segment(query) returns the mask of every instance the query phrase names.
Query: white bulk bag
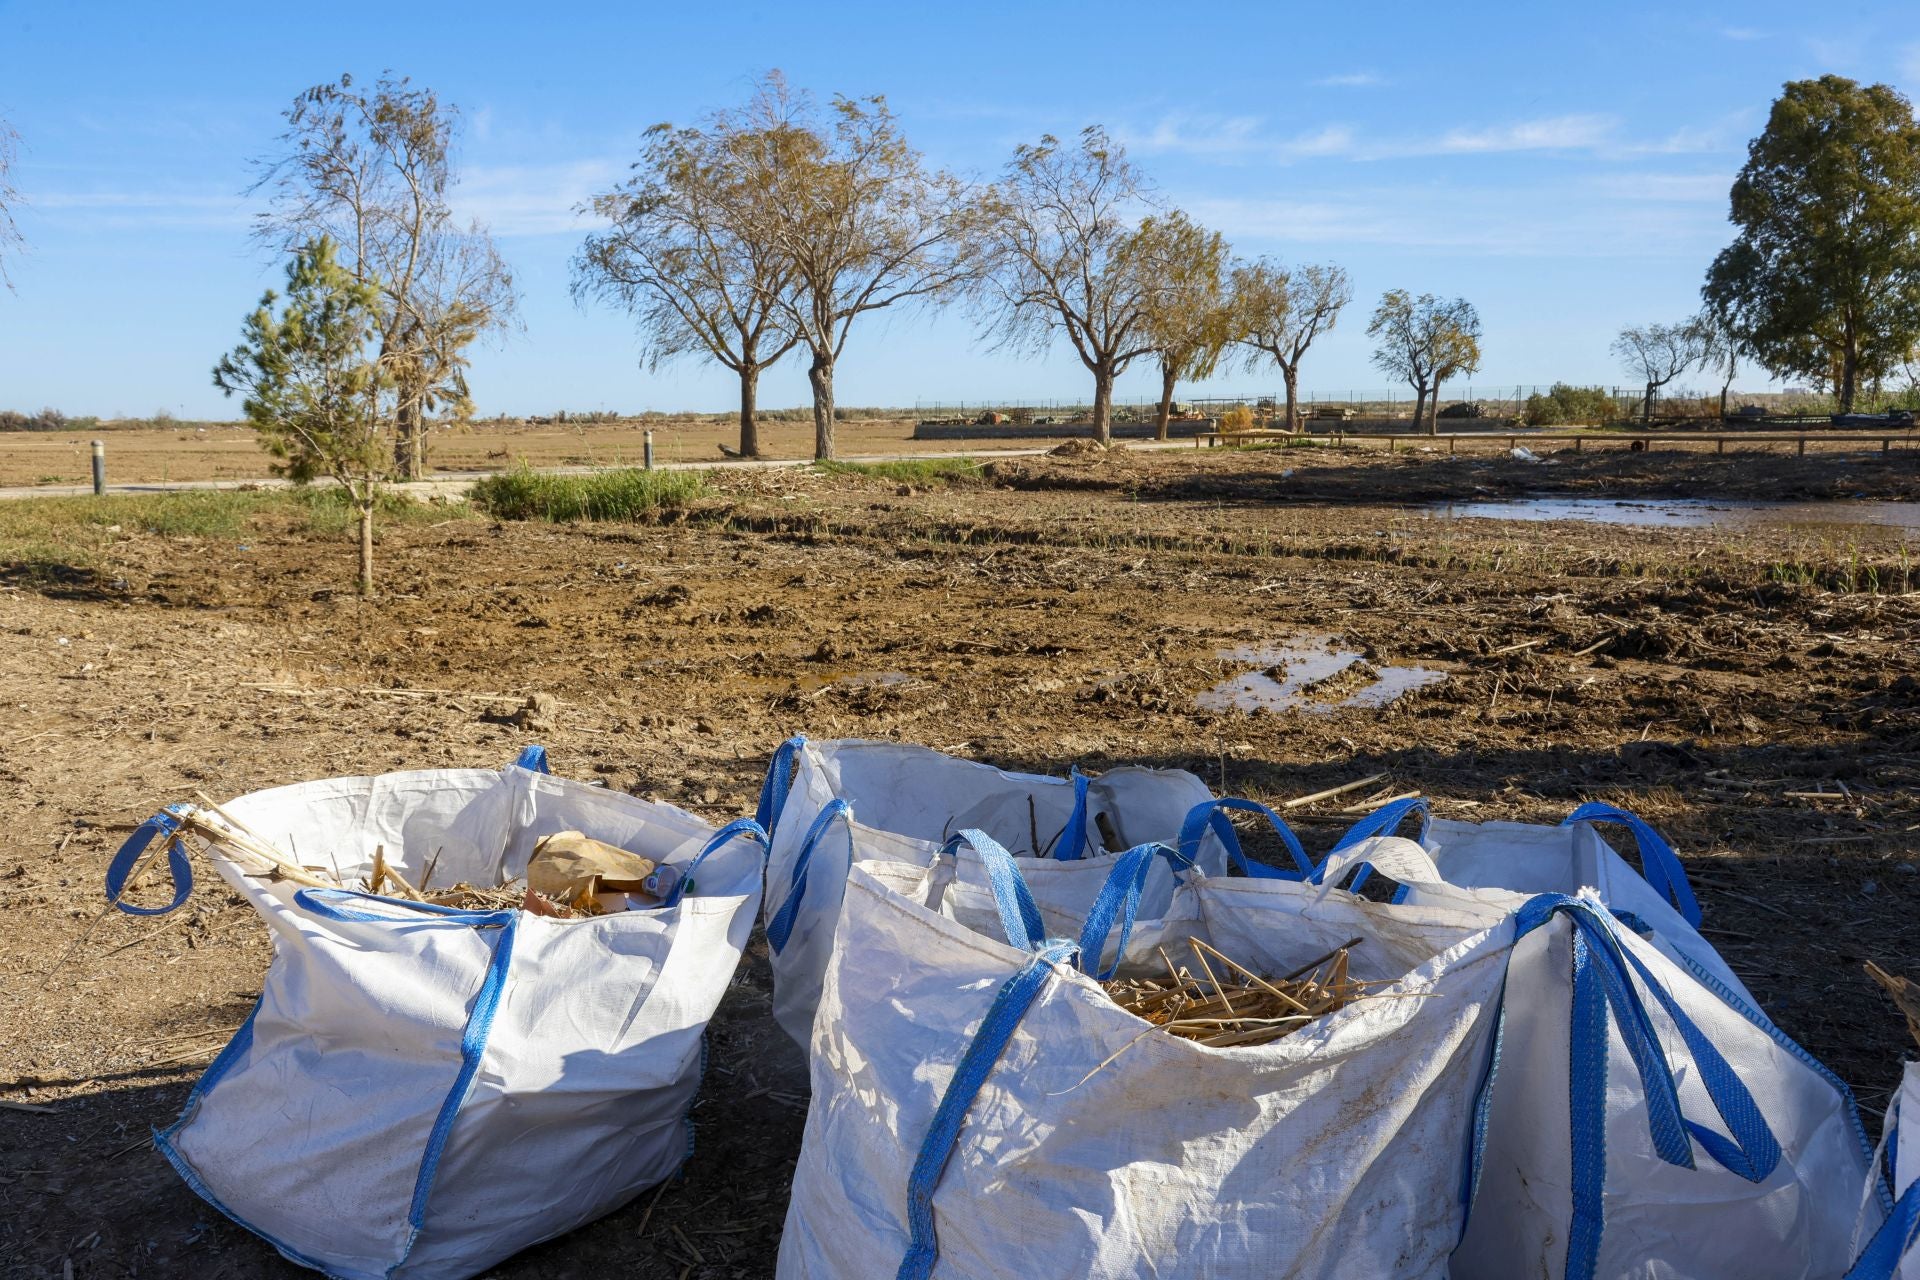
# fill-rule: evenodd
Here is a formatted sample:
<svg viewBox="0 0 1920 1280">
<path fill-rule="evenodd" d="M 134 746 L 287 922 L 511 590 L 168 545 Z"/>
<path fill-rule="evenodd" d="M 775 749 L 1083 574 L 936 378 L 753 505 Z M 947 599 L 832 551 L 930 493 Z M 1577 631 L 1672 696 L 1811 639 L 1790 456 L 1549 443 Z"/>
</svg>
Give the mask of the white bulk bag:
<svg viewBox="0 0 1920 1280">
<path fill-rule="evenodd" d="M 1016 855 L 1031 861 L 1035 896 L 1079 919 L 1104 884 L 1116 853 L 1107 849 L 1100 830 L 1102 818 L 1123 845 L 1174 838 L 1195 808 L 1214 799 L 1201 780 L 1183 771 L 1119 767 L 1092 778 L 1077 772 L 1067 778 L 1009 772 L 918 746 L 859 740 L 815 742 L 797 736 L 780 746 L 770 765 L 756 816 L 770 838 L 764 913 L 775 985 L 774 1013 L 781 1026 L 803 1047 L 808 1043 L 848 872 L 856 861 L 879 860 L 926 868 L 958 831 L 981 828 Z M 1193 861 L 1211 873 L 1224 872 L 1229 856 L 1246 865 L 1222 815 L 1191 841 Z M 1172 877 L 1158 866 L 1144 889 L 1146 914 L 1160 913 L 1172 895 Z M 1311 865 L 1295 841 L 1293 852 L 1301 868 Z"/>
<path fill-rule="evenodd" d="M 1458 1280 L 1500 1280 L 1519 1275 L 1557 1280 L 1758 1280 L 1840 1276 L 1849 1263 L 1859 1194 L 1872 1157 L 1846 1087 L 1749 1005 L 1714 986 L 1705 972 L 1626 929 L 1589 890 L 1578 897 L 1540 895 L 1520 909 L 1502 1009 L 1501 1044 L 1476 1123 L 1475 1192 L 1469 1224 L 1452 1270 Z"/>
<path fill-rule="evenodd" d="M 1920 1063 L 1908 1062 L 1905 1067 L 1901 1084 L 1886 1117 L 1883 1145 L 1896 1203 L 1846 1276 L 1846 1280 L 1920 1280 Z M 1870 1206 L 1883 1199 L 1884 1191 L 1877 1166 L 1863 1199 Z"/>
<path fill-rule="evenodd" d="M 678 809 L 514 766 L 500 771 L 440 770 L 318 781 L 252 793 L 223 807 L 247 831 L 350 884 L 367 875 L 376 847 L 416 886 L 432 861 L 434 885 L 493 885 L 522 876 L 536 840 L 573 829 L 680 869 L 684 881 L 663 906 L 571 921 L 513 910 L 471 912 L 270 880 L 240 851 L 216 840 L 206 852 L 219 874 L 261 912 L 276 952 L 254 1012 L 194 1088 L 177 1123 L 157 1136 L 158 1147 L 198 1194 L 294 1261 L 345 1279 L 470 1277 L 518 1250 L 597 1218 L 674 1172 L 690 1152 L 689 1110 L 700 1082 L 703 1031 L 731 978 L 753 922 L 763 872 L 756 825 L 743 821 L 721 829 Z M 156 836 L 168 840 L 178 906 L 191 886 L 175 809 L 150 820 L 114 861 L 107 888 L 117 902 L 140 851 Z"/>
<path fill-rule="evenodd" d="M 1702 915 L 1681 863 L 1671 845 L 1647 822 L 1626 810 L 1600 802 L 1579 805 L 1557 827 L 1504 821 L 1475 824 L 1431 818 L 1425 799 L 1410 799 L 1383 806 L 1355 823 L 1333 847 L 1342 852 L 1360 841 L 1393 832 L 1414 814 L 1421 819 L 1419 842 L 1427 849 L 1442 880 L 1462 887 L 1506 890 L 1530 896 L 1545 893 L 1576 895 L 1583 888 L 1593 888 L 1612 912 L 1630 914 L 1747 1004 L 1756 1003 L 1713 946 L 1698 932 Z M 1636 870 L 1600 836 L 1597 824 L 1623 825 L 1633 837 L 1644 874 Z"/>
<path fill-rule="evenodd" d="M 1442 1277 L 1461 1226 L 1473 1101 L 1488 1060 L 1511 923 L 1493 909 L 1442 910 L 1380 904 L 1282 879 L 1185 875 L 1166 913 L 1124 934 L 1157 851 L 1137 848 L 1119 858 L 1076 943 L 1045 941 L 1021 875 L 1038 864 L 1004 855 L 983 833 L 971 833 L 997 891 L 990 907 L 1010 941 L 976 932 L 951 916 L 948 899 L 969 894 L 950 874 L 866 861 L 852 869 L 813 1036 L 812 1100 L 779 1257 L 782 1280 L 900 1277 Z M 1360 936 L 1351 972 L 1392 984 L 1269 1045 L 1214 1049 L 1160 1033 L 1116 1005 L 1076 963 L 1109 950 L 1159 967 L 1158 949 L 1197 935 L 1264 971 L 1283 974 Z"/>
</svg>

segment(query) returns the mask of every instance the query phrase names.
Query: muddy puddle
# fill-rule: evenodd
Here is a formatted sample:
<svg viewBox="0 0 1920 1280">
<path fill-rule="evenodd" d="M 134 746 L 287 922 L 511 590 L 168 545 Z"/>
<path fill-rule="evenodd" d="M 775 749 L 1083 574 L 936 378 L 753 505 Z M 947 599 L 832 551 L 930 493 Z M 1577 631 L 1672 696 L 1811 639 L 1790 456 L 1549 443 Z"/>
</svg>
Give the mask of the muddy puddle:
<svg viewBox="0 0 1920 1280">
<path fill-rule="evenodd" d="M 1328 637 L 1301 637 L 1283 645 L 1238 647 L 1219 651 L 1218 658 L 1259 668 L 1234 676 L 1197 696 L 1196 703 L 1203 710 L 1277 711 L 1289 708 L 1324 713 L 1347 709 L 1384 707 L 1408 691 L 1445 679 L 1445 671 L 1411 665 L 1372 665 L 1358 651 L 1339 647 Z"/>
<path fill-rule="evenodd" d="M 1713 499 L 1648 499 L 1630 500 L 1578 497 L 1544 497 L 1523 499 L 1433 503 L 1420 509 L 1427 516 L 1440 519 L 1494 519 L 1528 521 L 1573 521 L 1649 528 L 1802 529 L 1920 538 L 1920 502 L 1890 502 L 1854 500 L 1807 502 L 1734 501 Z"/>
</svg>

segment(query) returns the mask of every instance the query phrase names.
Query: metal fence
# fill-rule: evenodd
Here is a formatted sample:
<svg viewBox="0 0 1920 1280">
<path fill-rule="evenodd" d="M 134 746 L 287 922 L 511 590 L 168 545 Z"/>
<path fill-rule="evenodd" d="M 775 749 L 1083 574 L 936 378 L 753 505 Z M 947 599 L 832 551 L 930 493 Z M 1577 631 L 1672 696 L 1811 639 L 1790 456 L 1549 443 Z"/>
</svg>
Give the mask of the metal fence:
<svg viewBox="0 0 1920 1280">
<path fill-rule="evenodd" d="M 1577 384 L 1488 384 L 1469 382 L 1442 385 L 1436 402 L 1441 412 L 1498 420 L 1547 417 L 1555 403 L 1597 409 L 1609 420 L 1633 420 L 1648 412 L 1645 386 Z M 1089 417 L 1093 406 L 1086 400 L 919 401 L 914 408 L 920 420 L 975 422 L 996 414 L 1011 425 L 1072 421 Z M 1299 394 L 1300 413 L 1311 418 L 1316 410 L 1341 412 L 1356 419 L 1410 420 L 1416 403 L 1413 389 L 1405 387 L 1317 389 Z M 1728 413 L 1757 410 L 1769 417 L 1824 417 L 1838 411 L 1834 395 L 1806 389 L 1730 390 L 1724 399 Z M 1717 419 L 1721 413 L 1721 388 L 1668 385 L 1653 393 L 1649 416 L 1658 419 Z M 1242 406 L 1264 421 L 1284 412 L 1284 389 L 1224 395 L 1214 394 L 1175 400 L 1181 410 L 1212 418 Z M 1159 405 L 1156 398 L 1126 398 L 1112 402 L 1115 421 L 1151 421 Z M 1855 408 L 1869 412 L 1889 407 L 1917 407 L 1914 394 L 1875 394 L 1863 389 Z"/>
</svg>

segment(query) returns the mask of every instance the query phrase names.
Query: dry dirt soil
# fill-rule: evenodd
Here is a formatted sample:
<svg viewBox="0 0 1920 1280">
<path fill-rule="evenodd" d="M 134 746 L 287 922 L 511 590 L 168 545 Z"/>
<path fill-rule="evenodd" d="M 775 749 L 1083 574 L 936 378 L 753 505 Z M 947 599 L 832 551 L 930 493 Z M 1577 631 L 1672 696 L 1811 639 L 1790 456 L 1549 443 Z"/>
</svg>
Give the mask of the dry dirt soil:
<svg viewBox="0 0 1920 1280">
<path fill-rule="evenodd" d="M 0 1278 L 302 1275 L 192 1195 L 147 1143 L 251 1004 L 270 954 L 262 924 L 210 874 L 187 910 L 157 921 L 102 914 L 101 869 L 130 829 L 162 803 L 333 775 L 506 762 L 534 736 L 503 721 L 533 691 L 562 703 L 549 744 L 556 772 L 675 802 L 717 819 L 750 811 L 767 756 L 786 735 L 895 737 L 1025 770 L 1144 764 L 1192 769 L 1217 789 L 1277 801 L 1382 772 L 1377 786 L 1295 811 L 1310 850 L 1322 852 L 1353 817 L 1346 804 L 1417 789 L 1446 817 L 1554 822 L 1584 799 L 1614 800 L 1651 818 L 1682 851 L 1706 912 L 1706 931 L 1783 1027 L 1855 1085 L 1873 1130 L 1909 1044 L 1862 962 L 1920 974 L 1920 589 L 1898 536 L 1788 528 L 1725 532 L 1429 519 L 1410 502 L 1528 491 L 1920 497 L 1920 456 L 1805 459 L 1587 453 L 1550 466 L 1275 450 L 1240 454 L 1084 455 L 988 464 L 962 482 L 926 488 L 806 470 L 721 477 L 717 495 L 652 524 L 559 526 L 469 517 L 389 529 L 379 547 L 389 596 L 367 604 L 349 594 L 351 548 L 263 518 L 242 542 L 125 534 L 105 563 L 36 577 L 0 564 L 0 702 L 10 721 L 0 777 L 0 1101 L 43 1110 L 0 1107 Z M 770 1021 L 764 943 L 759 936 L 716 1020 L 696 1152 L 681 1178 L 595 1225 L 511 1259 L 488 1274 L 522 1280 L 603 1274 L 770 1276 L 806 1102 L 803 1062 Z M 1447 675 L 1383 707 L 1204 712 L 1195 697 L 1258 666 L 1222 651 L 1329 636 L 1379 669 L 1414 663 Z"/>
</svg>

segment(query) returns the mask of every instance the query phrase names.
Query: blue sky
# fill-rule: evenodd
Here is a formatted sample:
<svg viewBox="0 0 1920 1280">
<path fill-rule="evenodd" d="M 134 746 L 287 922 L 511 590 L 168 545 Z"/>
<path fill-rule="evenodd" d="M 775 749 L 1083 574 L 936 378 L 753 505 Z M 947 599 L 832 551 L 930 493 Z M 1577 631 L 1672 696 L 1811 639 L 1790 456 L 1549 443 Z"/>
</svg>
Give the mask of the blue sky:
<svg viewBox="0 0 1920 1280">
<path fill-rule="evenodd" d="M 1486 330 L 1483 385 L 1624 380 L 1606 349 L 1621 324 L 1682 318 L 1695 309 L 1703 269 L 1726 239 L 1726 188 L 1782 81 L 1833 72 L 1920 92 L 1920 31 L 1909 3 L 1540 5 L 968 4 L 931 9 L 895 4 L 452 5 L 0 4 L 0 114 L 20 132 L 25 253 L 10 264 L 15 293 L 0 293 L 0 407 L 117 415 L 233 416 L 208 374 L 260 292 L 280 275 L 247 239 L 249 160 L 272 152 L 281 112 L 300 88 L 349 72 L 404 72 L 463 109 L 458 210 L 489 222 L 521 281 L 524 329 L 477 353 L 472 382 L 482 412 L 729 408 L 736 391 L 725 371 L 693 360 L 653 375 L 640 368 L 626 318 L 569 300 L 566 263 L 587 226 L 572 207 L 623 174 L 644 128 L 737 101 L 768 67 L 821 95 L 884 93 L 934 163 L 990 178 L 1016 143 L 1101 122 L 1124 140 L 1165 197 L 1226 234 L 1238 252 L 1346 265 L 1357 296 L 1337 331 L 1310 355 L 1302 383 L 1325 392 L 1386 385 L 1368 363 L 1365 316 L 1385 288 L 1463 295 L 1478 305 Z M 1039 360 L 993 351 L 966 314 L 877 316 L 856 332 L 837 379 L 841 404 L 1086 397 L 1090 380 L 1065 348 Z M 804 404 L 806 380 L 798 363 L 769 374 L 762 404 Z M 1277 389 L 1278 377 L 1266 372 L 1217 378 L 1215 389 Z M 1141 366 L 1123 380 L 1120 395 L 1148 397 L 1156 380 Z"/>
</svg>

